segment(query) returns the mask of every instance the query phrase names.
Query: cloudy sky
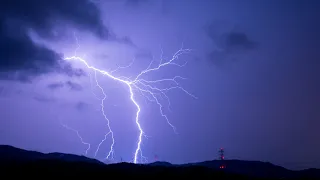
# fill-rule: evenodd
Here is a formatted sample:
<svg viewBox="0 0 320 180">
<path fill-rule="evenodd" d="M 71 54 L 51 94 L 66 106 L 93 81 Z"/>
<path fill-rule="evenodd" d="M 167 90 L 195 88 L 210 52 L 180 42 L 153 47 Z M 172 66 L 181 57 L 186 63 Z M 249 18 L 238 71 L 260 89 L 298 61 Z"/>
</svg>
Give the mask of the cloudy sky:
<svg viewBox="0 0 320 180">
<path fill-rule="evenodd" d="M 315 0 L 245 0 L 241 1 L 233 0 L 90 0 L 30 0 L 26 1 L 10 0 L 0 2 L 0 143 L 36 151 L 74 153 L 107 161 L 134 161 L 135 154 L 137 162 L 154 161 L 155 154 L 161 160 L 173 163 L 185 163 L 216 159 L 218 147 L 226 148 L 226 158 L 267 161 L 290 168 L 320 167 L 320 134 L 318 130 L 320 126 L 320 78 L 319 69 L 320 47 L 319 2 Z M 140 110 L 138 119 L 143 131 L 141 148 L 136 151 L 140 132 L 136 123 L 137 105 Z M 130 98 L 130 88 L 135 102 Z"/>
</svg>

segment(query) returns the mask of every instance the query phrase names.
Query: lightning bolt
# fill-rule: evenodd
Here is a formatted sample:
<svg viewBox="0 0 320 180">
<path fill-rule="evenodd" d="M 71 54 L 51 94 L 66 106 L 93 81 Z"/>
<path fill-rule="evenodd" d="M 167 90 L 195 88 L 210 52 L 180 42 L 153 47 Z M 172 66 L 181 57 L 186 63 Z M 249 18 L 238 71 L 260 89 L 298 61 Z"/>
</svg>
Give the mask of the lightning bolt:
<svg viewBox="0 0 320 180">
<path fill-rule="evenodd" d="M 170 102 L 169 97 L 165 94 L 169 91 L 175 89 L 179 89 L 181 90 L 193 98 L 197 99 L 197 97 L 193 95 L 179 85 L 177 79 L 183 80 L 187 79 L 180 76 L 176 76 L 172 78 L 153 80 L 148 80 L 141 78 L 144 76 L 152 72 L 157 71 L 166 66 L 176 66 L 181 67 L 185 66 L 187 62 L 181 65 L 176 62 L 180 55 L 191 52 L 191 49 L 184 49 L 182 43 L 182 47 L 172 56 L 172 58 L 164 62 L 163 57 L 163 52 L 161 47 L 161 55 L 160 62 L 154 67 L 151 66 L 155 63 L 153 59 L 152 60 L 147 68 L 139 73 L 135 78 L 131 79 L 126 77 L 120 76 L 114 76 L 113 73 L 121 69 L 129 68 L 134 62 L 124 67 L 119 66 L 118 68 L 112 71 L 106 71 L 91 65 L 87 61 L 76 54 L 80 46 L 78 43 L 78 47 L 75 52 L 74 56 L 64 58 L 64 60 L 69 61 L 78 61 L 85 65 L 86 67 L 94 72 L 95 86 L 99 88 L 103 94 L 103 98 L 101 98 L 101 111 L 104 118 L 107 122 L 108 129 L 109 131 L 105 134 L 104 139 L 100 142 L 96 151 L 95 152 L 95 157 L 100 149 L 100 147 L 110 134 L 112 139 L 112 143 L 106 159 L 113 159 L 114 149 L 114 145 L 115 141 L 112 129 L 111 130 L 110 122 L 104 110 L 104 102 L 107 98 L 106 94 L 103 89 L 100 85 L 97 79 L 97 73 L 98 73 L 120 83 L 126 85 L 129 91 L 130 100 L 136 108 L 135 118 L 135 122 L 139 132 L 136 148 L 134 152 L 133 163 L 143 163 L 146 159 L 143 155 L 141 147 L 142 143 L 143 136 L 146 136 L 144 131 L 140 123 L 140 116 L 141 108 L 136 99 L 135 91 L 139 91 L 141 95 L 145 97 L 150 101 L 155 102 L 159 107 L 160 113 L 162 117 L 164 117 L 168 124 L 171 126 L 175 133 L 177 133 L 176 128 L 169 120 L 167 116 L 163 111 L 163 106 L 160 102 L 160 98 L 165 98 L 168 103 L 170 109 Z M 157 88 L 155 85 L 162 82 L 171 82 L 173 85 L 167 88 Z M 81 137 L 76 130 L 79 138 Z"/>
<path fill-rule="evenodd" d="M 61 125 L 68 130 L 73 131 L 75 134 L 76 132 L 77 137 L 80 139 L 81 143 L 87 146 L 87 148 L 85 152 L 85 155 L 87 155 L 89 150 L 91 146 L 91 144 L 84 141 L 82 137 L 79 132 L 80 131 L 78 131 L 75 129 L 70 127 L 65 124 L 64 125 L 61 121 Z"/>
<path fill-rule="evenodd" d="M 109 131 L 105 134 L 104 139 L 100 142 L 96 151 L 95 152 L 95 156 L 94 156 L 95 158 L 97 154 L 100 148 L 100 147 L 107 138 L 108 135 L 111 135 L 112 140 L 112 144 L 111 144 L 109 152 L 106 158 L 107 159 L 109 159 L 110 155 L 112 160 L 113 159 L 114 151 L 113 147 L 115 142 L 113 132 L 110 126 L 110 122 L 105 113 L 104 108 L 104 102 L 107 97 L 103 89 L 100 85 L 97 79 L 97 76 L 96 71 L 94 71 L 95 75 L 95 79 L 96 85 L 101 91 L 103 95 L 103 98 L 101 100 L 101 111 L 104 118 L 105 119 L 107 120 L 107 124 Z"/>
</svg>

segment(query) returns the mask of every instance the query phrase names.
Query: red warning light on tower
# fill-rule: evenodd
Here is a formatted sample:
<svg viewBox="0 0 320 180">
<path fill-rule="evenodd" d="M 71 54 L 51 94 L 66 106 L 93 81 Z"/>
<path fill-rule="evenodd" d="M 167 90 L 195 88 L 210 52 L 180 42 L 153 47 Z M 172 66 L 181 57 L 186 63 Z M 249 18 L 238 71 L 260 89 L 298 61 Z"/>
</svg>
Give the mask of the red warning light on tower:
<svg viewBox="0 0 320 180">
<path fill-rule="evenodd" d="M 220 166 L 218 167 L 221 169 L 225 169 L 226 167 L 224 160 L 225 159 L 224 152 L 224 148 L 220 148 L 219 153 L 219 158 L 221 162 Z"/>
</svg>

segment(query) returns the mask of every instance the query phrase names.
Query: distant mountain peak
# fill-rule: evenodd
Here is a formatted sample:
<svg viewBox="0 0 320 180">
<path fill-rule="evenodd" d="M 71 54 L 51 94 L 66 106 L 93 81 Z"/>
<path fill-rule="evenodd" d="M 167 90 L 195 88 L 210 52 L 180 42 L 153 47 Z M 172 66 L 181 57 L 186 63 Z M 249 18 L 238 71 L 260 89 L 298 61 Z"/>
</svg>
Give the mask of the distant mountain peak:
<svg viewBox="0 0 320 180">
<path fill-rule="evenodd" d="M 8 145 L 0 145 L 0 161 L 18 161 L 22 162 L 27 161 L 48 160 L 59 160 L 71 162 L 83 162 L 92 163 L 103 164 L 103 163 L 95 159 L 88 158 L 88 157 L 71 154 L 60 153 L 56 152 L 50 153 L 43 153 L 35 151 L 31 151 L 22 149 Z"/>
<path fill-rule="evenodd" d="M 158 166 L 172 166 L 174 165 L 168 162 L 162 161 L 157 161 L 155 162 L 149 163 L 149 165 Z"/>
</svg>

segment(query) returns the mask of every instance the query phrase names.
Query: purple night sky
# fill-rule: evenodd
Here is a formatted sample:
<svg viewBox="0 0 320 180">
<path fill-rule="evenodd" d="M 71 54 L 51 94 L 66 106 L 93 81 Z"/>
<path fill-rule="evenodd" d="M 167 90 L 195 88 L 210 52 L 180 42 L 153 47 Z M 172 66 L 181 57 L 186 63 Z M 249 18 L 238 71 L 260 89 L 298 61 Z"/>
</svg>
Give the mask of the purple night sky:
<svg viewBox="0 0 320 180">
<path fill-rule="evenodd" d="M 106 96 L 103 109 L 109 120 L 115 142 L 113 148 L 114 161 L 133 161 L 139 136 L 139 130 L 135 121 L 137 108 L 131 100 L 128 86 L 96 71 L 88 69 L 81 61 L 64 59 L 75 55 L 84 59 L 90 65 L 110 73 L 118 67 L 126 67 L 112 73 L 114 77 L 121 78 L 130 82 L 154 61 L 151 68 L 156 68 L 163 56 L 163 63 L 169 61 L 180 48 L 191 49 L 188 53 L 181 55 L 173 62 L 185 66 L 181 67 L 172 64 L 142 75 L 141 79 L 148 81 L 172 78 L 179 75 L 187 79 L 176 79 L 182 89 L 177 88 L 167 91 L 152 90 L 157 94 L 152 94 L 133 88 L 134 97 L 140 108 L 139 121 L 144 132 L 141 145 L 142 154 L 150 162 L 154 161 L 154 155 L 158 156 L 159 160 L 174 163 L 188 163 L 216 159 L 218 148 L 222 147 L 226 148 L 226 158 L 231 159 L 256 160 L 266 161 L 292 169 L 312 167 L 320 168 L 320 130 L 320 70 L 320 34 L 319 13 L 320 3 L 316 0 L 246 0 L 242 1 L 234 0 L 56 0 L 28 0 L 24 1 L 12 0 L 0 1 L 0 144 L 9 144 L 20 148 L 45 152 L 59 152 L 85 155 L 88 146 L 80 142 L 76 130 L 90 148 L 85 156 L 93 158 L 100 142 L 109 131 L 106 120 L 101 111 L 101 99 L 105 96 L 96 84 L 95 75 Z M 112 137 L 109 133 L 95 157 L 100 160 L 105 160 L 112 144 Z M 165 89 L 176 85 L 172 81 L 151 83 L 154 88 Z M 162 111 L 175 128 L 176 132 L 161 114 L 159 107 L 152 95 L 163 105 Z M 134 85 L 148 89 L 141 81 Z M 144 161 L 139 151 L 138 162 Z"/>
</svg>

